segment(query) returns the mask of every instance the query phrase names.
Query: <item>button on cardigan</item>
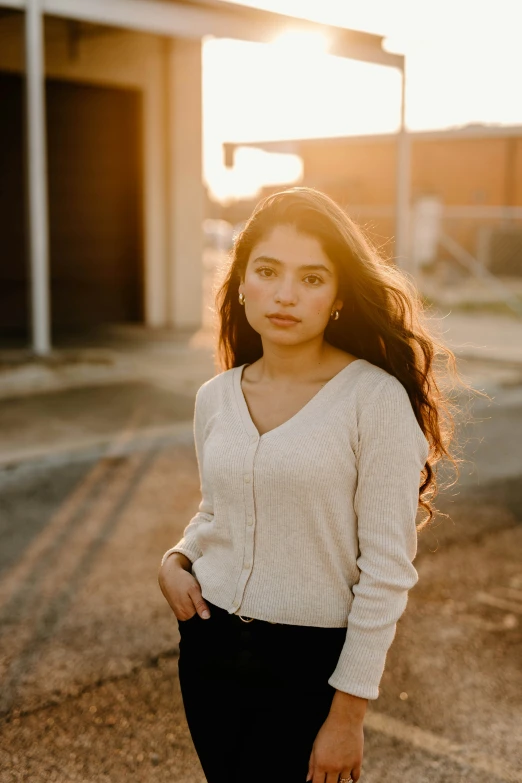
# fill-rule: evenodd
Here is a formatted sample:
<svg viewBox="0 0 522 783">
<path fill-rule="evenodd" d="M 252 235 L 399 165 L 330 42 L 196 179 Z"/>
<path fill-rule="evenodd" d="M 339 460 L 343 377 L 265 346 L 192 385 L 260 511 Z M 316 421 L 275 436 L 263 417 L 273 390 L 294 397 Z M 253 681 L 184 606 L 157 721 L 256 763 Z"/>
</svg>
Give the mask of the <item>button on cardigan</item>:
<svg viewBox="0 0 522 783">
<path fill-rule="evenodd" d="M 418 423 L 405 388 L 394 376 L 364 359 L 354 360 L 328 382 L 292 418 L 260 436 L 250 414 L 240 383 L 245 364 L 220 373 L 199 387 L 195 401 L 194 434 L 201 488 L 201 502 L 178 544 L 165 553 L 180 552 L 189 557 L 204 598 L 229 612 L 273 622 L 324 627 L 346 627 L 346 639 L 328 683 L 335 688 L 363 698 L 376 699 L 388 649 L 393 641 L 397 622 L 406 607 L 408 591 L 419 579 L 413 563 L 417 547 L 416 519 L 421 472 L 428 455 L 429 445 Z"/>
</svg>

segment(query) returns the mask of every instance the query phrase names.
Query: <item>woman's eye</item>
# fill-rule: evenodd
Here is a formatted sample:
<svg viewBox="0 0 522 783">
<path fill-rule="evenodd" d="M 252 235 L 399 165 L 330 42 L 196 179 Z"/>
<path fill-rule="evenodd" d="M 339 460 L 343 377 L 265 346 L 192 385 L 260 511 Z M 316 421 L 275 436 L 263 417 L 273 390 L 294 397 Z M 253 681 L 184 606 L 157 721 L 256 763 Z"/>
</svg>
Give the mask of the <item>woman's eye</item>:
<svg viewBox="0 0 522 783">
<path fill-rule="evenodd" d="M 257 270 L 259 274 L 263 273 L 264 272 L 272 273 L 273 271 L 272 269 L 264 267 L 265 268 L 260 268 Z M 267 276 L 263 274 L 262 276 Z"/>
<path fill-rule="evenodd" d="M 259 275 L 263 277 L 269 277 L 274 276 L 275 272 L 272 268 L 266 267 L 261 267 L 256 270 Z M 313 286 L 317 286 L 323 282 L 319 276 L 315 274 L 310 274 L 303 279 L 306 281 L 310 281 Z"/>
</svg>

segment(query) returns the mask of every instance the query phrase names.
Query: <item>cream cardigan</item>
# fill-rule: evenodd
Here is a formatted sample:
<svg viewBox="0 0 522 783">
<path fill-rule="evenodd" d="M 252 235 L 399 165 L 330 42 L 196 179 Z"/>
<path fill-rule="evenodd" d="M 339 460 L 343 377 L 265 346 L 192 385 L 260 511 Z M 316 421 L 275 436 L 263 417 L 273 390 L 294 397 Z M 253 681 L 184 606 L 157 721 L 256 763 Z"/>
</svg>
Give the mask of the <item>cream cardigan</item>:
<svg viewBox="0 0 522 783">
<path fill-rule="evenodd" d="M 201 486 L 201 500 L 198 511 L 185 528 L 183 537 L 163 558 L 176 551 L 190 558 L 204 598 L 232 613 L 282 623 L 326 627 L 347 627 L 346 639 L 335 668 L 327 682 L 335 688 L 365 698 L 376 700 L 388 650 L 393 640 L 397 622 L 406 607 L 408 591 L 419 579 L 413 564 L 417 546 L 416 518 L 420 475 L 428 454 L 428 443 L 417 422 L 405 388 L 395 377 L 364 359 L 356 359 L 325 384 L 308 403 L 286 422 L 260 436 L 253 422 L 240 384 L 245 364 L 216 375 L 199 388 L 195 400 L 194 434 Z"/>
</svg>

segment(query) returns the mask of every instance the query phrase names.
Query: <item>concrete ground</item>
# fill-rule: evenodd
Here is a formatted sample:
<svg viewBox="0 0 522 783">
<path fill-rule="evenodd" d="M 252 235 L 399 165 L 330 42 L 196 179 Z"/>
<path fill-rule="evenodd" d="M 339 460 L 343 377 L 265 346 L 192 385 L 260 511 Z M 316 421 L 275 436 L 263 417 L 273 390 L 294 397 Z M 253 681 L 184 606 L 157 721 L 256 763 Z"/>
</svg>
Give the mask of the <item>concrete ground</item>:
<svg viewBox="0 0 522 783">
<path fill-rule="evenodd" d="M 137 340 L 125 353 L 120 343 L 110 349 L 121 364 L 125 358 L 134 369 L 124 378 L 107 371 L 103 379 L 70 378 L 36 394 L 13 379 L 0 408 L 0 528 L 3 545 L 0 554 L 0 781 L 104 781 L 157 781 L 205 783 L 186 725 L 177 676 L 178 627 L 156 584 L 160 554 L 177 539 L 198 505 L 199 485 L 191 431 L 193 396 L 199 384 L 214 373 L 211 351 L 200 335 L 199 346 Z M 379 699 L 369 705 L 362 781 L 378 783 L 387 778 L 409 783 L 522 781 L 522 569 L 520 555 L 522 548 L 522 342 L 519 322 L 488 316 L 492 321 L 445 319 L 464 374 L 493 398 L 474 400 L 474 422 L 458 429 L 465 458 L 458 486 L 442 491 L 436 505 L 451 516 L 420 535 L 416 565 L 420 574 L 389 654 Z"/>
</svg>

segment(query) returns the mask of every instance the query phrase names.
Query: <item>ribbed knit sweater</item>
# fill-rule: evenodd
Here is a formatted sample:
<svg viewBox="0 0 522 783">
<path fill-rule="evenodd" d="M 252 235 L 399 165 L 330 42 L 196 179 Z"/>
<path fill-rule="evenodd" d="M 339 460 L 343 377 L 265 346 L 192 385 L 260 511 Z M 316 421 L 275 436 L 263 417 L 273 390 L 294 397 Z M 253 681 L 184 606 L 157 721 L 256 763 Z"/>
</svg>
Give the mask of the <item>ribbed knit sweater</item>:
<svg viewBox="0 0 522 783">
<path fill-rule="evenodd" d="M 260 436 L 250 415 L 240 382 L 245 364 L 220 373 L 202 385 L 195 396 L 194 435 L 201 487 L 201 502 L 178 544 L 166 553 L 181 552 L 190 559 L 204 598 L 234 614 L 282 623 L 323 627 L 347 627 L 346 639 L 335 668 L 327 682 L 335 688 L 365 698 L 376 700 L 388 650 L 393 640 L 397 622 L 406 607 L 408 591 L 419 579 L 413 563 L 417 547 L 416 519 L 421 471 L 428 456 L 428 443 L 416 419 L 406 389 L 395 377 L 364 359 L 356 359 L 332 378 L 290 419 Z"/>
</svg>

